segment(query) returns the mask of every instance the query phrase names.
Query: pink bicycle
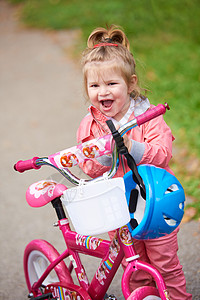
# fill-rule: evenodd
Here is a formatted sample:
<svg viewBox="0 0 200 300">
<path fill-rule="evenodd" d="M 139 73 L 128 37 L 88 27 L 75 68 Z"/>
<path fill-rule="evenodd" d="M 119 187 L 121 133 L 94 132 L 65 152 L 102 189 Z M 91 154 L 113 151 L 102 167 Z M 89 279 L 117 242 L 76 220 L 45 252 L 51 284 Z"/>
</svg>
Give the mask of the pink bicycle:
<svg viewBox="0 0 200 300">
<path fill-rule="evenodd" d="M 144 165 L 137 168 L 133 160 L 129 155 L 121 137 L 126 132 L 135 126 L 139 125 L 165 112 L 168 105 L 159 105 L 128 123 L 116 131 L 112 123 L 108 124 L 112 134 L 95 141 L 91 141 L 46 157 L 40 158 L 36 157 L 26 161 L 18 161 L 13 168 L 20 172 L 31 169 L 38 169 L 43 165 L 48 165 L 53 167 L 57 170 L 68 180 L 76 186 L 69 189 L 64 185 L 50 180 L 40 181 L 31 185 L 26 193 L 26 198 L 30 206 L 39 207 L 51 202 L 58 217 L 57 225 L 61 231 L 66 244 L 66 250 L 61 254 L 49 243 L 44 240 L 33 240 L 26 246 L 24 254 L 24 271 L 30 299 L 74 299 L 86 300 L 117 299 L 112 295 L 108 297 L 106 293 L 118 268 L 124 256 L 128 264 L 123 274 L 121 285 L 125 299 L 170 299 L 163 279 L 160 273 L 151 265 L 141 261 L 134 248 L 133 237 L 140 239 L 153 238 L 161 236 L 171 232 L 179 225 L 183 215 L 184 203 L 184 191 L 176 178 L 162 169 L 148 165 Z M 112 153 L 113 162 L 110 171 L 100 177 L 93 180 L 81 180 L 71 173 L 68 168 L 78 163 L 84 159 L 91 159 L 107 153 Z M 155 281 L 157 287 L 143 286 L 131 292 L 129 286 L 129 281 L 132 273 L 138 270 L 143 270 L 151 274 Z M 88 279 L 80 258 L 79 253 L 100 258 L 101 262 L 91 282 Z M 119 164 L 119 154 L 125 155 L 131 169 L 123 178 L 112 178 L 116 172 Z M 94 237 L 95 234 L 106 232 L 113 229 L 117 229 L 114 238 L 110 241 Z M 76 231 L 72 231 L 64 209 L 65 206 Z M 74 268 L 79 284 L 75 285 L 71 274 Z M 68 267 L 63 260 L 68 257 L 70 261 Z M 169 200 L 171 204 L 167 206 Z"/>
</svg>

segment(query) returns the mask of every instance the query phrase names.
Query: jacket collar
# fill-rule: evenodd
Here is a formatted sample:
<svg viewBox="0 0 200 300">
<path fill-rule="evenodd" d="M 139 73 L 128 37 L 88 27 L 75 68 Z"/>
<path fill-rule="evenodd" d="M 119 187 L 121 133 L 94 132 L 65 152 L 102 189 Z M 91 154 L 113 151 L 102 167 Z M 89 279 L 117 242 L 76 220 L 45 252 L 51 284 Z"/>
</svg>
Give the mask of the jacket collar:
<svg viewBox="0 0 200 300">
<path fill-rule="evenodd" d="M 95 120 L 103 126 L 101 127 L 105 127 L 105 123 L 109 118 L 107 117 L 99 111 L 96 107 L 91 105 L 88 109 L 88 111 L 89 111 L 91 115 L 93 120 Z M 133 111 L 130 115 L 127 121 L 127 122 L 133 119 L 134 117 L 135 119 L 134 109 Z"/>
<path fill-rule="evenodd" d="M 109 119 L 103 114 L 94 106 L 91 105 L 88 109 L 91 114 L 94 118 L 95 119 L 99 122 L 103 124 Z"/>
</svg>

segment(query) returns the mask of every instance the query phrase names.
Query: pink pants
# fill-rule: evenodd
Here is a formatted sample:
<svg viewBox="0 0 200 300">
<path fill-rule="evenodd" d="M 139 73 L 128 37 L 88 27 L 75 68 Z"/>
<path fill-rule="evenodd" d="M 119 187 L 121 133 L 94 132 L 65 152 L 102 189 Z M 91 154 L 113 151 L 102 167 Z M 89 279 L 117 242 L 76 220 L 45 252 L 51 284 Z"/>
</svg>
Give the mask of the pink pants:
<svg viewBox="0 0 200 300">
<path fill-rule="evenodd" d="M 178 258 L 177 253 L 178 249 L 177 234 L 179 230 L 178 228 L 169 235 L 157 239 L 147 240 L 134 240 L 134 244 L 136 253 L 140 255 L 140 260 L 147 262 L 154 266 L 161 274 L 163 277 L 169 293 L 171 300 L 191 300 L 193 295 L 186 293 L 186 283 L 183 271 Z M 140 270 L 132 273 L 130 282 L 130 286 L 131 290 L 135 290 L 138 287 L 149 285 L 156 286 L 150 274 Z M 127 262 L 123 258 L 122 265 L 124 269 L 127 265 Z M 108 233 L 111 239 L 114 235 L 114 231 Z"/>
</svg>

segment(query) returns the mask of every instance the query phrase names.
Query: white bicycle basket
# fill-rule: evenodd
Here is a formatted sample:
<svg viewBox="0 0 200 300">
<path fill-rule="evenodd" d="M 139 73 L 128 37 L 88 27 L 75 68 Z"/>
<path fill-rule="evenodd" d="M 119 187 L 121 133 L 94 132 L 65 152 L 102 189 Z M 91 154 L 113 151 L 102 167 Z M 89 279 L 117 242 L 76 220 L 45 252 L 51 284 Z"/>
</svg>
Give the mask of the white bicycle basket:
<svg viewBox="0 0 200 300">
<path fill-rule="evenodd" d="M 125 187 L 123 178 L 115 178 L 111 179 L 107 179 L 100 181 L 94 183 L 92 182 L 85 184 L 80 185 L 76 187 L 64 191 L 63 195 L 62 200 L 67 210 L 69 216 L 77 233 L 84 235 L 92 235 L 104 233 L 118 228 L 126 224 L 130 221 L 130 216 L 125 195 Z"/>
</svg>

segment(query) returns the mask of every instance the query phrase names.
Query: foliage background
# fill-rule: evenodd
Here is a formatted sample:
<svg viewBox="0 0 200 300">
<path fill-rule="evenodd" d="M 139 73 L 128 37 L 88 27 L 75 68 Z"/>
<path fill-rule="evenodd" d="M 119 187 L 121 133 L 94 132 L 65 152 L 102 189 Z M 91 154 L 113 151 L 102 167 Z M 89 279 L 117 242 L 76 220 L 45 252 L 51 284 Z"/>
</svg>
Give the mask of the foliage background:
<svg viewBox="0 0 200 300">
<path fill-rule="evenodd" d="M 196 217 L 200 214 L 200 206 L 199 202 L 200 196 L 200 141 L 199 137 L 200 129 L 199 121 L 200 103 L 200 65 L 199 61 L 200 53 L 200 37 L 199 33 L 200 23 L 200 2 L 196 0 L 106 0 L 93 1 L 89 0 L 9 0 L 16 5 L 20 5 L 20 18 L 26 26 L 51 30 L 74 29 L 81 30 L 81 36 L 75 51 L 77 56 L 86 45 L 87 38 L 91 31 L 96 27 L 114 24 L 122 26 L 128 36 L 136 62 L 141 87 L 149 90 L 148 97 L 153 104 L 168 102 L 171 108 L 170 113 L 166 114 L 165 118 L 176 138 L 174 157 L 171 163 L 173 169 L 184 187 L 186 192 L 195 201 L 194 205 L 197 212 Z"/>
</svg>

